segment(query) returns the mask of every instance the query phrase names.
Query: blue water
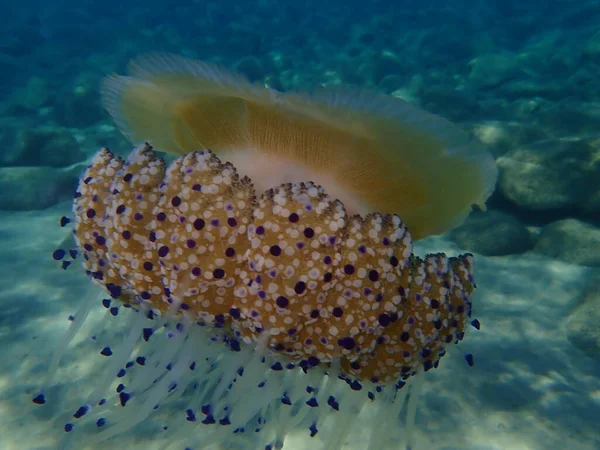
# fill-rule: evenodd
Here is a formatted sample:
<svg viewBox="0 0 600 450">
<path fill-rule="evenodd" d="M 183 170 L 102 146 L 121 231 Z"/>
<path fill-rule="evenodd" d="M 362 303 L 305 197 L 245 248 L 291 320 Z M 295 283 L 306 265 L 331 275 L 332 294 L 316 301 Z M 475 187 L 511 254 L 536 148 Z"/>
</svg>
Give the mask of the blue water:
<svg viewBox="0 0 600 450">
<path fill-rule="evenodd" d="M 58 225 L 59 217 L 69 213 L 69 200 L 90 157 L 103 145 L 124 156 L 131 148 L 100 104 L 99 84 L 108 73 L 124 73 L 129 60 L 144 52 L 165 51 L 217 63 L 245 75 L 251 81 L 282 91 L 305 90 L 320 86 L 353 85 L 399 97 L 454 122 L 486 145 L 497 160 L 501 173 L 487 212 L 476 211 L 460 229 L 420 243 L 422 251 L 473 252 L 478 265 L 476 307 L 484 329 L 469 335 L 462 349 L 444 362 L 425 387 L 423 411 L 416 417 L 424 449 L 591 450 L 600 446 L 600 224 L 600 1 L 518 1 L 514 0 L 396 1 L 190 1 L 152 2 L 7 0 L 0 4 L 0 326 L 0 357 L 7 362 L 0 364 L 0 449 L 58 448 L 54 440 L 45 441 L 54 413 L 35 410 L 30 400 L 42 379 L 45 365 L 81 296 L 88 294 L 86 280 L 71 269 L 64 273 L 50 255 L 68 236 Z M 461 353 L 475 353 L 476 366 L 466 369 Z M 78 380 L 85 384 L 85 370 L 75 364 Z"/>
</svg>

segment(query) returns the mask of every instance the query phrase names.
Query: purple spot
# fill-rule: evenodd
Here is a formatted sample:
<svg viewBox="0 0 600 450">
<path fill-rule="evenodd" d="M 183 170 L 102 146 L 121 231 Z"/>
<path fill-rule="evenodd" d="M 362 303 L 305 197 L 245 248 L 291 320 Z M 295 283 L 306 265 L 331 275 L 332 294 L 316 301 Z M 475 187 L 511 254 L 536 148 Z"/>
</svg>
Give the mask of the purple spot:
<svg viewBox="0 0 600 450">
<path fill-rule="evenodd" d="M 356 343 L 354 339 L 350 337 L 346 337 L 339 340 L 338 341 L 338 345 L 339 345 L 347 350 L 351 350 L 355 348 L 356 347 Z"/>
<path fill-rule="evenodd" d="M 225 273 L 223 269 L 219 268 L 213 271 L 213 276 L 217 279 L 222 279 L 225 275 Z"/>
<path fill-rule="evenodd" d="M 302 294 L 306 289 L 306 283 L 302 281 L 298 281 L 300 282 L 297 282 L 294 288 L 295 292 L 298 294 Z"/>
<path fill-rule="evenodd" d="M 281 308 L 285 308 L 289 305 L 289 301 L 286 297 L 282 296 L 278 296 L 276 300 L 276 304 Z"/>
<path fill-rule="evenodd" d="M 378 318 L 379 324 L 384 327 L 388 326 L 391 323 L 390 318 L 387 314 L 380 314 Z"/>
</svg>

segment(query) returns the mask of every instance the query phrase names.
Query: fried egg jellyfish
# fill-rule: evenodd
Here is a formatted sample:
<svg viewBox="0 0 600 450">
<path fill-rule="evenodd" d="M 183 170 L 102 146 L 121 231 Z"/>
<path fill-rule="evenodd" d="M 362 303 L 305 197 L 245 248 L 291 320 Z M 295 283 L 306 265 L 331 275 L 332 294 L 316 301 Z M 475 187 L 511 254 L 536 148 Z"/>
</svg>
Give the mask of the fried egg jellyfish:
<svg viewBox="0 0 600 450">
<path fill-rule="evenodd" d="M 133 61 L 130 76 L 110 76 L 103 85 L 103 102 L 124 134 L 138 146 L 124 161 L 102 148 L 83 175 L 73 201 L 73 232 L 87 275 L 106 292 L 101 304 L 107 311 L 94 336 L 99 358 L 95 388 L 79 395 L 71 419 L 64 423 L 64 446 L 97 448 L 153 417 L 160 417 L 168 448 L 284 448 L 296 434 L 305 432 L 312 448 L 335 450 L 350 444 L 351 434 L 362 414 L 375 414 L 374 427 L 365 431 L 368 449 L 414 448 L 413 428 L 419 388 L 426 372 L 436 367 L 449 346 L 464 339 L 466 325 L 480 326 L 472 317 L 472 255 L 449 257 L 441 253 L 418 257 L 412 254 L 412 241 L 447 230 L 461 222 L 474 204 L 482 206 L 493 189 L 497 172 L 491 155 L 448 121 L 417 109 L 400 100 L 371 93 L 326 92 L 310 96 L 282 93 L 254 85 L 215 66 L 170 55 L 154 55 Z M 47 382 L 33 402 L 43 404 L 49 401 L 59 363 L 96 303 L 93 298 L 82 303 L 51 362 Z M 179 156 L 168 166 L 151 147 Z M 67 253 L 60 250 L 54 257 L 62 260 Z"/>
</svg>

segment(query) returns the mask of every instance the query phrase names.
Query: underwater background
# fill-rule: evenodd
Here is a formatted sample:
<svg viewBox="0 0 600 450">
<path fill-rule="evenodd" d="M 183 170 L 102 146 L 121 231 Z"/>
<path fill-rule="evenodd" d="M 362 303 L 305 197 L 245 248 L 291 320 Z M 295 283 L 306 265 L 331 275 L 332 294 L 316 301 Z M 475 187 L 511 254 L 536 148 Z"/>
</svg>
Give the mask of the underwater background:
<svg viewBox="0 0 600 450">
<path fill-rule="evenodd" d="M 319 85 L 353 84 L 391 94 L 448 119 L 475 135 L 492 151 L 501 172 L 487 211 L 476 211 L 457 230 L 418 242 L 415 254 L 474 252 L 477 285 L 474 305 L 482 330 L 470 332 L 460 349 L 443 359 L 439 369 L 427 374 L 417 416 L 417 449 L 446 450 L 585 450 L 600 449 L 600 31 L 600 2 L 555 0 L 550 2 L 505 0 L 401 1 L 190 1 L 152 2 L 7 0 L 0 8 L 0 450 L 59 448 L 52 433 L 54 410 L 37 408 L 30 402 L 43 379 L 50 357 L 68 324 L 67 317 L 92 290 L 82 270 L 63 271 L 51 253 L 66 240 L 69 231 L 59 226 L 60 217 L 69 214 L 72 194 L 91 156 L 103 145 L 124 156 L 132 149 L 100 105 L 99 83 L 108 73 L 123 72 L 129 59 L 143 52 L 166 51 L 221 64 L 242 73 L 250 80 L 282 91 L 307 89 Z M 70 354 L 62 369 L 71 382 L 94 383 L 87 360 L 97 355 Z M 121 448 L 150 448 L 142 429 L 123 438 Z M 464 363 L 463 352 L 475 354 L 474 368 Z M 289 448 L 310 448 L 310 440 L 299 440 Z"/>
</svg>

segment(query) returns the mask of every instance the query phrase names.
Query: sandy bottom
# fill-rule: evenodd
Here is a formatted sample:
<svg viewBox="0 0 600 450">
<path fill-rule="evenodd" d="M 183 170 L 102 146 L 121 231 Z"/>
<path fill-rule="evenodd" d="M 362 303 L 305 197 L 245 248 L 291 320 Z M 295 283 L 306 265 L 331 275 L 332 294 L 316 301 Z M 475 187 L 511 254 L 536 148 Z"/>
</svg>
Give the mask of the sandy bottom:
<svg viewBox="0 0 600 450">
<path fill-rule="evenodd" d="M 417 450 L 591 450 L 600 448 L 600 363 L 589 358 L 571 346 L 566 337 L 563 319 L 577 303 L 581 288 L 589 275 L 587 269 L 533 256 L 487 258 L 476 255 L 476 281 L 475 314 L 482 324 L 481 331 L 472 330 L 458 349 L 443 359 L 439 369 L 427 374 L 417 417 Z M 50 256 L 69 233 L 58 226 L 58 218 L 69 213 L 69 205 L 63 205 L 44 212 L 0 213 L 0 305 L 2 312 L 0 316 L 0 449 L 9 450 L 62 448 L 63 425 L 70 412 L 70 405 L 60 399 L 42 407 L 32 404 L 31 400 L 42 382 L 51 355 L 68 325 L 67 317 L 75 311 L 81 299 L 98 294 L 76 266 L 64 272 Z M 94 384 L 94 363 L 99 356 L 86 350 L 83 344 L 67 355 L 59 373 L 57 392 L 69 388 L 72 393 Z M 127 434 L 105 448 L 149 449 L 160 448 L 160 438 L 149 423 Z M 439 251 L 456 254 L 459 250 L 443 238 L 434 238 L 419 244 L 416 253 Z M 303 435 L 291 437 L 286 449 L 314 448 L 314 442 Z M 364 449 L 365 443 L 360 430 L 372 425 L 369 417 L 362 417 L 351 448 Z M 475 354 L 475 365 L 471 369 L 463 360 L 463 353 Z M 83 442 L 71 442 L 74 448 L 86 447 Z"/>
</svg>

